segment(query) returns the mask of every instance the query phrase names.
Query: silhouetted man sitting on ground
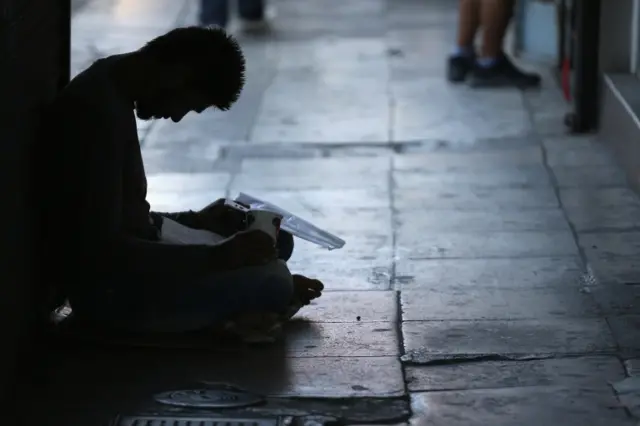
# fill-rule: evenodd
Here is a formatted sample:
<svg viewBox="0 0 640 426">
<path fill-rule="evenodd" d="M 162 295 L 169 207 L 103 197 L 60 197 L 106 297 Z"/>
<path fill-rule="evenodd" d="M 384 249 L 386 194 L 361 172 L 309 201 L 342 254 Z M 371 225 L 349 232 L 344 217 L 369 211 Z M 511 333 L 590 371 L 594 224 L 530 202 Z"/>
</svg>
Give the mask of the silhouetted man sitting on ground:
<svg viewBox="0 0 640 426">
<path fill-rule="evenodd" d="M 69 298 L 76 319 L 112 329 L 149 332 L 182 332 L 208 328 L 244 314 L 265 312 L 287 315 L 319 295 L 323 287 L 319 281 L 291 274 L 285 264 L 293 249 L 292 235 L 281 232 L 276 248 L 268 234 L 259 231 L 239 232 L 230 221 L 222 199 L 197 212 L 154 213 L 146 200 L 147 185 L 137 132 L 135 112 L 140 119 L 170 118 L 177 123 L 189 112 L 201 112 L 211 106 L 226 110 L 236 101 L 244 83 L 245 62 L 239 47 L 223 30 L 190 27 L 176 29 L 151 41 L 138 51 L 100 59 L 72 80 L 56 99 L 45 126 L 47 142 L 40 147 L 43 229 L 47 242 L 45 253 L 46 276 Z M 163 221 L 172 220 L 190 228 L 211 231 L 228 238 L 216 245 L 178 245 L 163 241 Z"/>
</svg>

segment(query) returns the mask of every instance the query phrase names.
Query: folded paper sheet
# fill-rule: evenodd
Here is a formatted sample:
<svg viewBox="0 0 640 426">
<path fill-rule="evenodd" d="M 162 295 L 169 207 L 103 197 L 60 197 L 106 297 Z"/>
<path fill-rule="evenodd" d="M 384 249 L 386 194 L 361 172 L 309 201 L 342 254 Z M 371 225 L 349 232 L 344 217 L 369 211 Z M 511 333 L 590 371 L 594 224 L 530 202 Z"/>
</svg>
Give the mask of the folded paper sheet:
<svg viewBox="0 0 640 426">
<path fill-rule="evenodd" d="M 264 210 L 278 213 L 283 216 L 281 228 L 295 236 L 303 239 L 330 250 L 343 248 L 345 241 L 334 235 L 317 227 L 309 222 L 275 205 L 241 192 L 234 200 L 249 206 L 253 209 L 260 210 Z"/>
</svg>

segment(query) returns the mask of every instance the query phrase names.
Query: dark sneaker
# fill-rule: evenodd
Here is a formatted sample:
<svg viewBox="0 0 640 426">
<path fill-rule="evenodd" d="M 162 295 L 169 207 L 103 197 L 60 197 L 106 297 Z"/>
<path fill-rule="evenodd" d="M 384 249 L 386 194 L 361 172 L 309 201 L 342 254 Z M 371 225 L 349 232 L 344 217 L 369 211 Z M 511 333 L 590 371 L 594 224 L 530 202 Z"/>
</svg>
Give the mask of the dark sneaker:
<svg viewBox="0 0 640 426">
<path fill-rule="evenodd" d="M 475 88 L 494 87 L 515 87 L 523 89 L 538 87 L 541 82 L 541 78 L 538 74 L 525 72 L 513 64 L 506 55 L 503 55 L 499 61 L 493 67 L 481 67 L 475 64 L 470 73 L 470 85 Z"/>
<path fill-rule="evenodd" d="M 475 58 L 468 56 L 454 56 L 449 56 L 447 67 L 447 79 L 451 82 L 457 83 L 465 80 L 469 72 L 473 69 Z"/>
</svg>

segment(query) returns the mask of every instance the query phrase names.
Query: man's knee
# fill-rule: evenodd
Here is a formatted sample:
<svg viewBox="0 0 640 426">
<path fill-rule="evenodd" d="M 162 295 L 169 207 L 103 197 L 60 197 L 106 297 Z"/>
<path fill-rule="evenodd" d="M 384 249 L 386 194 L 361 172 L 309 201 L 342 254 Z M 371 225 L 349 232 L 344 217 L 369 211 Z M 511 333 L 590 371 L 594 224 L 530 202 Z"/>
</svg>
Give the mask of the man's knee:
<svg viewBox="0 0 640 426">
<path fill-rule="evenodd" d="M 285 311 L 291 302 L 294 292 L 292 275 L 284 261 L 278 260 L 266 266 L 265 275 L 261 285 L 261 293 L 269 307 L 275 311 Z"/>
<path fill-rule="evenodd" d="M 294 247 L 294 240 L 293 235 L 288 232 L 281 230 L 279 233 L 276 246 L 278 250 L 278 258 L 282 260 L 287 261 L 291 258 Z"/>
</svg>

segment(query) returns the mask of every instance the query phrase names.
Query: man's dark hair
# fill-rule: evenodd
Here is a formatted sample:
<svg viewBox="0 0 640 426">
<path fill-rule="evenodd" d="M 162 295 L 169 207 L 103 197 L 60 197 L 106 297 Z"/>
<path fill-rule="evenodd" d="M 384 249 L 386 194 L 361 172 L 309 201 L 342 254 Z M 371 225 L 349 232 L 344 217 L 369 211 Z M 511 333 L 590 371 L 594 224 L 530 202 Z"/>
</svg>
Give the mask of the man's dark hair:
<svg viewBox="0 0 640 426">
<path fill-rule="evenodd" d="M 148 42 L 140 51 L 151 56 L 160 63 L 183 63 L 195 70 L 196 79 L 193 83 L 195 87 L 203 91 L 210 100 L 212 105 L 222 110 L 227 110 L 238 98 L 244 85 L 245 77 L 245 60 L 239 44 L 221 28 L 192 26 L 175 29 Z"/>
</svg>

